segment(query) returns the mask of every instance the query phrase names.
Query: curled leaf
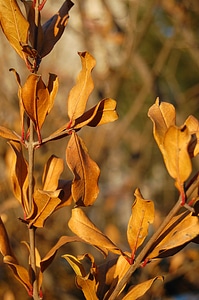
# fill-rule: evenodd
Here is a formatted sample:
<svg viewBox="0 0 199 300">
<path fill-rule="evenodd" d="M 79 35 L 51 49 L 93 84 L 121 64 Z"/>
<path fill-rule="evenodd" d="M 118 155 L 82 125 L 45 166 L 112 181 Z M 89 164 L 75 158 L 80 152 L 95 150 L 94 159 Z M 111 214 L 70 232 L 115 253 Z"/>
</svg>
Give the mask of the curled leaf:
<svg viewBox="0 0 199 300">
<path fill-rule="evenodd" d="M 191 140 L 188 147 L 189 154 L 193 157 L 197 156 L 199 152 L 199 122 L 194 116 L 190 115 L 186 120 L 184 124 L 188 129 L 191 135 Z"/>
<path fill-rule="evenodd" d="M 89 126 L 94 127 L 107 123 L 112 122 L 118 119 L 118 115 L 115 109 L 116 109 L 116 101 L 112 99 L 108 98 L 101 100 L 98 104 L 89 110 L 87 111 L 81 116 L 75 120 L 75 123 L 73 127 L 74 129 L 78 129 L 81 128 L 86 125 Z"/>
<path fill-rule="evenodd" d="M 14 132 L 7 128 L 2 126 L 0 126 L 0 136 L 6 139 L 16 141 L 20 141 L 20 139 Z"/>
<path fill-rule="evenodd" d="M 97 248 L 107 255 L 109 251 L 120 255 L 122 252 L 113 242 L 96 227 L 80 208 L 74 208 L 72 211 L 72 215 L 68 223 L 69 228 L 78 236 L 83 240 Z"/>
<path fill-rule="evenodd" d="M 63 161 L 62 159 L 57 157 L 54 155 L 52 155 L 48 160 L 46 164 L 44 169 L 42 181 L 43 183 L 43 190 L 46 191 L 54 191 L 57 189 L 58 185 L 59 178 L 61 173 L 62 173 L 64 168 Z"/>
<path fill-rule="evenodd" d="M 97 197 L 99 192 L 98 183 L 99 176 L 100 172 L 99 168 L 95 162 L 91 159 L 89 155 L 86 147 L 82 139 L 74 132 L 73 132 L 67 146 L 66 153 L 66 160 L 69 167 L 73 173 L 74 177 L 72 187 L 72 195 L 74 200 L 78 206 L 88 206 L 93 204 Z"/>
</svg>

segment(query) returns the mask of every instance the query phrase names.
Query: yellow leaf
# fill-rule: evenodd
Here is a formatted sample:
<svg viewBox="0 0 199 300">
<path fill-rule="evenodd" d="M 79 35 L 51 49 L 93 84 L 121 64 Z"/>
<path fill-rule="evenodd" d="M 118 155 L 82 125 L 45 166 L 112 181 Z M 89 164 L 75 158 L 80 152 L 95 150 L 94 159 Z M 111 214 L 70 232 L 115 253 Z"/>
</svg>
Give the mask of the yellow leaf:
<svg viewBox="0 0 199 300">
<path fill-rule="evenodd" d="M 94 87 L 93 81 L 91 76 L 91 72 L 93 69 L 95 65 L 95 59 L 87 52 L 80 52 L 78 53 L 81 59 L 82 65 L 82 69 L 78 76 L 76 84 L 71 90 L 68 97 L 68 115 L 71 121 L 73 122 L 83 114 L 85 110 L 88 99 L 88 98 Z"/>
<path fill-rule="evenodd" d="M 171 126 L 167 131 L 165 135 L 163 147 L 164 151 L 163 150 L 163 155 L 166 166 L 170 176 L 176 180 L 176 187 L 181 191 L 183 185 L 189 176 L 192 170 L 192 166 L 190 157 L 188 151 L 188 146 L 191 139 L 191 134 L 186 126 L 179 128 L 175 126 Z"/>
<path fill-rule="evenodd" d="M 72 211 L 72 215 L 68 223 L 69 228 L 78 236 L 86 242 L 92 245 L 100 250 L 107 255 L 109 251 L 120 255 L 122 253 L 120 249 L 105 235 L 96 227 L 80 208 L 74 208 Z"/>
<path fill-rule="evenodd" d="M 154 278 L 141 283 L 136 285 L 137 286 L 132 287 L 128 293 L 123 298 L 123 300 L 135 300 L 142 296 L 149 290 L 152 285 L 157 279 L 162 280 L 163 280 L 163 278 L 162 276 L 158 276 Z"/>
<path fill-rule="evenodd" d="M 149 116 L 153 123 L 153 131 L 154 137 L 161 151 L 162 151 L 162 146 L 164 139 L 166 133 L 169 127 L 175 125 L 176 114 L 175 113 L 175 109 L 173 105 L 169 103 L 163 102 L 160 103 L 159 98 L 157 98 L 155 104 L 151 106 L 148 112 L 148 116 Z"/>
<path fill-rule="evenodd" d="M 76 278 L 76 283 L 78 287 L 79 288 L 81 289 L 85 297 L 85 299 L 94 300 L 99 300 L 96 294 L 96 281 L 94 277 L 92 279 L 86 278 L 88 277 L 84 278 L 82 277 L 77 275 Z"/>
<path fill-rule="evenodd" d="M 108 98 L 101 100 L 98 104 L 89 110 L 84 113 L 83 115 L 76 119 L 73 128 L 76 129 L 82 128 L 85 125 L 93 127 L 101 125 L 110 122 L 112 122 L 118 119 L 118 115 L 115 109 L 116 109 L 116 101 L 112 99 Z"/>
<path fill-rule="evenodd" d="M 13 254 L 10 246 L 9 239 L 6 229 L 3 222 L 1 218 L 0 219 L 0 251 L 3 256 L 7 256 L 8 255 L 12 257 L 12 262 L 18 263 L 17 262 L 17 261 Z"/>
<path fill-rule="evenodd" d="M 69 167 L 74 174 L 74 178 L 72 186 L 72 195 L 74 200 L 78 206 L 88 206 L 93 204 L 97 197 L 99 192 L 98 183 L 100 172 L 99 168 L 95 162 L 91 159 L 89 155 L 86 147 L 82 139 L 74 132 L 73 132 L 67 146 L 66 153 L 66 160 Z"/>
<path fill-rule="evenodd" d="M 58 83 L 58 79 L 57 75 L 50 73 L 49 76 L 48 86 L 47 86 L 49 94 L 49 98 L 48 113 L 48 115 L 51 110 L 54 104 L 54 102 L 58 89 L 59 84 Z"/>
<path fill-rule="evenodd" d="M 8 40 L 17 53 L 24 59 L 25 58 L 25 54 L 23 53 L 21 44 L 25 44 L 27 43 L 29 24 L 25 18 L 22 14 L 16 0 L 0 0 L 0 24 L 5 35 Z"/>
<path fill-rule="evenodd" d="M 130 246 L 133 255 L 136 251 L 139 246 L 141 246 L 147 236 L 148 232 L 149 225 L 153 223 L 154 219 L 154 205 L 152 201 L 143 199 L 142 195 L 138 189 L 136 189 L 135 194 L 136 199 L 132 207 L 132 213 L 128 223 L 127 236 L 128 242 Z"/>
<path fill-rule="evenodd" d="M 13 132 L 7 128 L 2 126 L 0 126 L 0 136 L 6 139 L 16 141 L 20 141 L 20 138 Z"/>
<path fill-rule="evenodd" d="M 82 264 L 79 259 L 78 259 L 74 256 L 72 255 L 66 254 L 61 257 L 65 258 L 73 269 L 76 275 L 84 277 L 86 276 L 86 273 L 84 268 Z"/>
</svg>

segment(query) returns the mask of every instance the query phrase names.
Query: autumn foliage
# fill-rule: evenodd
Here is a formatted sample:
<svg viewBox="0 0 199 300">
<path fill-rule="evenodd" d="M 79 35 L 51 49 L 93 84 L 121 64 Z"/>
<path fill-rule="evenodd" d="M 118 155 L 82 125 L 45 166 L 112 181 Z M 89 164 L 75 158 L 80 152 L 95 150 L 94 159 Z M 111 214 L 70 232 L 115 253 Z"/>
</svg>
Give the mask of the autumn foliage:
<svg viewBox="0 0 199 300">
<path fill-rule="evenodd" d="M 40 21 L 40 14 L 46 1 L 22 1 L 27 15 L 23 15 L 17 0 L 0 0 L 0 21 L 1 27 L 8 41 L 17 53 L 23 60 L 30 73 L 24 82 L 21 82 L 20 75 L 17 70 L 11 68 L 18 86 L 19 112 L 21 132 L 16 132 L 11 128 L 0 126 L 0 136 L 7 140 L 11 149 L 9 174 L 14 196 L 21 206 L 24 217 L 19 220 L 25 224 L 24 230 L 28 230 L 30 240 L 24 242 L 28 249 L 30 258 L 29 263 L 26 267 L 22 266 L 13 252 L 4 223 L 0 219 L 0 249 L 4 262 L 12 270 L 13 274 L 24 287 L 33 299 L 43 299 L 42 284 L 45 271 L 53 261 L 60 247 L 69 243 L 79 242 L 88 244 L 100 251 L 102 255 L 102 261 L 111 252 L 114 256 L 112 262 L 105 260 L 103 268 L 97 265 L 95 259 L 91 253 L 85 253 L 78 256 L 66 253 L 63 257 L 73 269 L 76 277 L 76 286 L 83 291 L 85 299 L 115 299 L 120 295 L 125 299 L 136 299 L 144 295 L 157 279 L 163 280 L 162 274 L 158 274 L 151 279 L 125 289 L 131 276 L 138 268 L 143 267 L 154 259 L 168 257 L 178 252 L 186 245 L 191 242 L 198 242 L 199 225 L 197 212 L 195 208 L 198 198 L 198 174 L 192 176 L 192 159 L 198 155 L 199 151 L 198 144 L 199 122 L 194 116 L 189 116 L 181 126 L 176 125 L 176 114 L 174 105 L 157 100 L 149 109 L 148 116 L 152 120 L 154 138 L 162 154 L 167 171 L 172 178 L 179 193 L 179 197 L 176 203 L 157 230 L 153 234 L 149 233 L 155 218 L 155 211 L 154 202 L 143 197 L 141 191 L 137 188 L 134 193 L 135 199 L 132 205 L 131 215 L 126 225 L 126 233 L 129 246 L 128 252 L 120 248 L 89 219 L 83 207 L 88 207 L 94 204 L 98 197 L 100 169 L 97 164 L 89 155 L 86 145 L 78 133 L 85 126 L 95 127 L 117 120 L 116 101 L 110 98 L 101 99 L 95 106 L 87 108 L 87 103 L 90 95 L 94 88 L 92 76 L 92 71 L 95 66 L 95 59 L 87 51 L 78 53 L 81 63 L 81 69 L 77 78 L 76 83 L 69 93 L 66 103 L 66 123 L 58 129 L 54 128 L 51 134 L 47 137 L 42 135 L 42 127 L 53 106 L 60 82 L 56 74 L 49 74 L 48 82 L 44 82 L 39 70 L 40 65 L 44 56 L 49 55 L 54 46 L 61 37 L 68 22 L 69 12 L 74 4 L 69 0 L 65 1 L 58 12 L 42 25 Z M 35 244 L 35 237 L 37 233 L 37 228 L 43 228 L 47 219 L 56 211 L 66 206 L 71 212 L 71 216 L 68 222 L 68 228 L 72 231 L 71 235 L 63 235 L 57 238 L 57 243 L 41 258 L 39 246 Z M 67 138 L 68 143 L 65 152 L 65 160 L 52 154 L 46 162 L 43 169 L 40 183 L 34 176 L 34 153 L 45 144 Z M 73 180 L 61 178 L 64 168 L 65 162 L 73 176 Z M 83 263 L 85 258 L 89 259 L 90 267 L 89 271 L 85 268 Z"/>
</svg>

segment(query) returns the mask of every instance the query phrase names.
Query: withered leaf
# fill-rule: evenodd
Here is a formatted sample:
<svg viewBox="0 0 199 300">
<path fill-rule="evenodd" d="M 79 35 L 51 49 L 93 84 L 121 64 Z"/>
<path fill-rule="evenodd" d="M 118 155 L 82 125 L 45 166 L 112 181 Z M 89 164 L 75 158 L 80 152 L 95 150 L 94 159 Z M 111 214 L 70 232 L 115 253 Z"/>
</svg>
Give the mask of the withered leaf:
<svg viewBox="0 0 199 300">
<path fill-rule="evenodd" d="M 169 256 L 173 254 L 171 250 L 184 245 L 191 241 L 198 235 L 199 229 L 199 221 L 197 216 L 193 216 L 191 212 L 189 215 L 187 211 L 175 217 L 174 217 L 166 227 L 163 232 L 156 241 L 150 252 L 147 257 L 147 259 L 151 260 L 151 259 L 159 257 L 165 257 Z"/>
<path fill-rule="evenodd" d="M 84 267 L 79 259 L 74 256 L 69 254 L 66 254 L 62 256 L 63 258 L 67 260 L 67 261 L 70 265 L 74 271 L 76 275 L 84 277 L 86 276 L 86 272 L 84 268 Z"/>
<path fill-rule="evenodd" d="M 56 193 L 54 195 L 47 193 L 43 192 L 45 191 L 36 190 L 33 196 L 33 202 L 32 209 L 29 215 L 28 214 L 26 220 L 30 221 L 29 222 L 30 227 L 34 225 L 36 227 L 43 227 L 45 222 L 49 216 L 53 213 L 58 205 L 61 201 Z M 59 195 L 61 191 L 57 191 Z"/>
<path fill-rule="evenodd" d="M 0 24 L 5 35 L 8 40 L 17 53 L 21 56 L 21 58 L 25 59 L 25 55 L 22 50 L 21 44 L 26 43 L 27 43 L 29 24 L 21 12 L 16 0 L 0 0 Z"/>
<path fill-rule="evenodd" d="M 0 126 L 0 136 L 6 139 L 16 141 L 20 141 L 20 139 L 14 132 L 7 128 L 2 126 Z"/>
<path fill-rule="evenodd" d="M 194 116 L 190 115 L 186 120 L 184 124 L 186 125 L 191 135 L 191 140 L 188 147 L 189 154 L 194 157 L 198 155 L 199 151 L 199 122 Z"/>
<path fill-rule="evenodd" d="M 162 151 L 162 146 L 166 132 L 170 126 L 174 126 L 176 118 L 175 109 L 173 105 L 169 103 L 163 102 L 160 103 L 159 98 L 157 98 L 155 104 L 153 104 L 150 108 L 148 112 L 148 116 L 149 116 L 153 123 L 153 131 L 154 137 L 161 151 Z"/>
<path fill-rule="evenodd" d="M 138 298 L 143 296 L 150 288 L 155 281 L 158 280 L 158 279 L 163 281 L 163 277 L 162 276 L 158 276 L 154 278 L 141 283 L 136 285 L 136 286 L 130 288 L 130 290 L 123 298 L 123 300 L 130 300 L 134 299 L 134 300 L 138 299 Z"/>
<path fill-rule="evenodd" d="M 78 236 L 83 240 L 88 243 L 99 249 L 103 253 L 106 255 L 108 254 L 108 251 L 115 253 L 119 255 L 123 252 L 105 235 L 97 228 L 85 214 L 82 209 L 78 208 L 74 208 L 72 211 L 72 215 L 68 223 L 69 228 Z"/>
<path fill-rule="evenodd" d="M 132 252 L 134 255 L 136 251 L 139 246 L 141 246 L 148 234 L 148 231 L 149 225 L 153 223 L 154 219 L 154 204 L 152 201 L 143 199 L 143 198 L 138 188 L 135 192 L 134 194 L 136 198 L 132 206 L 132 213 L 129 220 L 127 232 L 127 238 Z"/>
<path fill-rule="evenodd" d="M 117 120 L 118 119 L 118 115 L 115 109 L 116 109 L 116 101 L 112 99 L 108 98 L 101 100 L 97 105 L 87 111 L 81 116 L 75 120 L 75 123 L 73 127 L 75 129 L 79 129 L 87 125 L 93 127 Z"/>
<path fill-rule="evenodd" d="M 59 82 L 58 84 L 58 79 L 57 75 L 50 73 L 49 76 L 48 86 L 47 86 L 49 94 L 49 99 L 48 110 L 48 114 L 49 114 L 54 104 L 54 101 L 58 90 Z"/>
<path fill-rule="evenodd" d="M 10 175 L 13 192 L 18 201 L 20 202 L 23 208 L 25 213 L 28 214 L 29 210 L 28 195 L 28 164 L 23 155 L 22 147 L 20 143 L 18 142 L 10 141 L 9 144 L 10 145 L 12 150 L 10 154 Z"/>
<path fill-rule="evenodd" d="M 85 299 L 96 300 L 98 300 L 98 298 L 96 294 L 96 288 L 97 284 L 95 279 L 92 275 L 92 279 L 89 277 L 88 276 L 84 277 L 77 275 L 76 278 L 76 283 L 79 289 L 81 289 L 85 297 Z"/>
<path fill-rule="evenodd" d="M 48 160 L 44 168 L 43 177 L 42 176 L 43 190 L 46 191 L 54 191 L 57 189 L 58 185 L 59 178 L 62 172 L 63 172 L 64 166 L 63 159 L 59 158 L 54 155 L 52 155 Z"/>
<path fill-rule="evenodd" d="M 50 250 L 41 261 L 40 266 L 41 264 L 41 272 L 44 272 L 46 269 L 52 262 L 56 254 L 59 249 L 59 248 L 68 243 L 73 242 L 83 242 L 81 241 L 83 240 L 76 236 L 62 236 L 58 241 Z"/>
<path fill-rule="evenodd" d="M 76 84 L 71 90 L 68 97 L 68 113 L 69 119 L 73 122 L 75 122 L 75 119 L 79 118 L 84 112 L 85 110 L 89 95 L 90 95 L 94 87 L 93 81 L 91 76 L 91 72 L 93 69 L 95 65 L 95 59 L 87 52 L 79 52 L 79 57 L 80 55 L 82 65 L 82 69 L 79 74 L 77 79 Z M 71 127 L 73 127 L 73 123 L 72 124 Z"/>
<path fill-rule="evenodd" d="M 12 257 L 12 262 L 17 263 L 17 261 L 12 252 L 12 250 L 10 246 L 9 239 L 6 229 L 2 220 L 0 216 L 0 251 L 3 256 L 8 256 Z"/>
<path fill-rule="evenodd" d="M 13 257 L 8 255 L 4 257 L 4 263 L 6 263 L 12 270 L 14 274 L 14 275 L 19 282 L 25 287 L 29 294 L 32 290 L 32 286 L 29 279 L 29 274 L 27 270 L 22 266 L 14 262 L 13 261 Z"/>
<path fill-rule="evenodd" d="M 69 167 L 74 174 L 74 178 L 72 186 L 72 195 L 76 205 L 81 206 L 88 206 L 93 204 L 97 197 L 99 192 L 98 183 L 100 172 L 99 168 L 95 162 L 91 159 L 89 155 L 86 147 L 82 139 L 74 132 L 73 132 L 68 143 L 66 151 L 66 160 Z"/>
<path fill-rule="evenodd" d="M 73 198 L 72 199 L 71 189 L 72 185 L 72 181 L 60 180 L 59 179 L 58 188 L 59 189 L 61 189 L 61 193 L 60 193 L 59 197 L 61 200 L 60 204 L 56 207 L 56 210 L 61 208 L 67 206 L 71 205 Z"/>
<path fill-rule="evenodd" d="M 188 151 L 188 146 L 191 139 L 191 135 L 186 125 L 180 128 L 176 126 L 171 126 L 167 131 L 165 135 L 163 147 L 164 147 L 163 156 L 167 169 L 171 177 L 176 180 L 176 186 L 180 191 L 183 184 L 189 176 L 192 170 L 192 166 L 190 157 Z"/>
<path fill-rule="evenodd" d="M 56 14 L 45 23 L 42 25 L 43 35 L 42 43 L 40 43 L 38 50 L 39 54 L 43 57 L 47 55 L 52 50 L 54 46 L 61 37 L 68 22 L 69 14 L 68 14 L 70 9 L 71 9 L 74 4 L 70 0 L 66 0 L 61 7 L 57 14 Z"/>
</svg>

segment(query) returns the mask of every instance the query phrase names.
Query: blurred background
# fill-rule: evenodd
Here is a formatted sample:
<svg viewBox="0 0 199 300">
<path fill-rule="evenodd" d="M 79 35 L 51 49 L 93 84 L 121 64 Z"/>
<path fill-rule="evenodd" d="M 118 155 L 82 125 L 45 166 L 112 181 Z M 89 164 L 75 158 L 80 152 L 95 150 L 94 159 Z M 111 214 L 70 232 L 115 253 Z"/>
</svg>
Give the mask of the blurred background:
<svg viewBox="0 0 199 300">
<path fill-rule="evenodd" d="M 116 122 L 96 128 L 83 128 L 80 133 L 89 151 L 90 156 L 97 162 L 101 170 L 100 184 L 100 193 L 98 199 L 92 208 L 88 208 L 86 212 L 99 228 L 124 250 L 129 250 L 126 235 L 126 230 L 131 211 L 135 189 L 139 187 L 144 198 L 154 200 L 156 209 L 156 220 L 154 226 L 158 227 L 162 219 L 177 200 L 178 196 L 173 181 L 168 174 L 152 134 L 152 124 L 147 115 L 148 110 L 158 96 L 161 101 L 171 102 L 175 107 L 177 114 L 177 124 L 181 125 L 190 114 L 199 118 L 199 2 L 192 0 L 110 0 L 74 0 L 74 6 L 70 12 L 70 18 L 64 34 L 51 53 L 43 59 L 39 72 L 47 82 L 49 72 L 57 74 L 59 78 L 59 88 L 54 107 L 42 130 L 42 136 L 46 137 L 67 122 L 67 96 L 82 66 L 77 51 L 89 51 L 95 58 L 97 63 L 93 73 L 95 88 L 88 102 L 88 109 L 106 96 L 117 100 L 117 111 L 120 117 Z M 143 299 L 196 299 L 199 288 L 197 273 L 199 272 L 199 255 L 197 246 L 192 244 L 173 258 L 153 263 L 137 274 L 132 283 L 143 281 L 160 274 L 168 274 L 164 284 L 156 284 Z M 15 68 L 21 77 L 22 83 L 29 74 L 24 64 L 11 47 L 0 31 L 0 63 L 1 67 L 0 78 L 0 124 L 20 133 L 17 91 L 17 85 L 14 77 L 8 68 Z M 5 140 L 0 139 L 0 213 L 5 223 L 14 250 L 22 265 L 26 265 L 28 261 L 27 249 L 19 241 L 28 239 L 25 225 L 17 219 L 23 217 L 21 209 L 10 190 L 9 177 L 6 167 L 9 154 L 9 148 Z M 76 255 L 91 251 L 98 261 L 103 262 L 103 257 L 89 246 L 73 244 L 61 248 L 56 258 L 45 274 L 44 287 L 45 299 L 68 300 L 84 299 L 82 293 L 75 288 L 73 272 L 61 255 L 67 252 Z M 38 230 L 37 244 L 42 257 L 53 246 L 61 235 L 71 234 L 66 225 L 72 211 L 70 206 L 55 213 L 45 224 L 45 228 Z M 29 299 L 25 291 L 13 278 L 0 258 L 0 299 L 8 300 L 21 299 Z M 36 152 L 36 162 L 35 171 L 38 182 L 41 182 L 41 173 L 45 163 L 52 153 L 65 159 L 65 150 L 68 139 L 65 139 L 47 144 Z M 43 23 L 58 11 L 64 1 L 60 0 L 48 0 L 42 12 Z M 64 179 L 71 179 L 72 176 L 65 164 Z M 198 159 L 194 160 L 194 171 L 198 168 Z M 176 298 L 183 293 L 186 298 Z"/>
</svg>

